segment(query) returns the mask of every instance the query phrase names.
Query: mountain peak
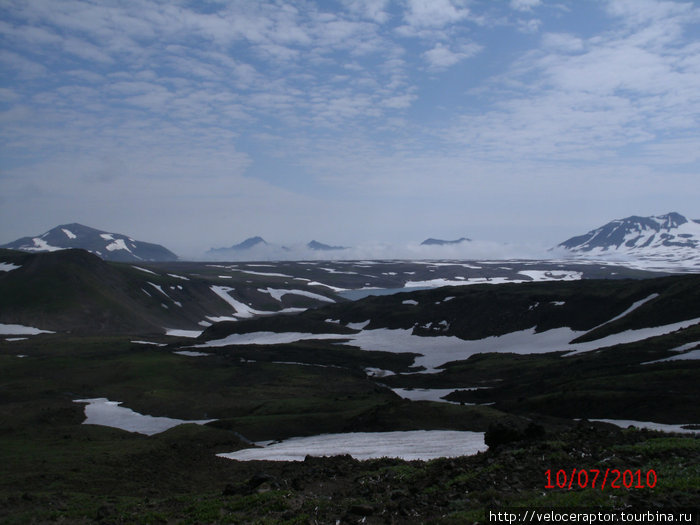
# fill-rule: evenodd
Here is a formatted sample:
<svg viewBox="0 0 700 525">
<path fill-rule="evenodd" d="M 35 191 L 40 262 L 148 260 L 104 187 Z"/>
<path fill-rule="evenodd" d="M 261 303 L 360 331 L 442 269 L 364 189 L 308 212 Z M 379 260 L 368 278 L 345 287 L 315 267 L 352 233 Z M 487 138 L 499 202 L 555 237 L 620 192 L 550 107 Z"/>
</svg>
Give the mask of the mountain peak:
<svg viewBox="0 0 700 525">
<path fill-rule="evenodd" d="M 308 249 L 326 251 L 331 250 L 343 250 L 348 248 L 341 246 L 333 246 L 322 243 L 315 240 L 313 240 L 306 244 Z"/>
<path fill-rule="evenodd" d="M 126 262 L 147 261 L 160 261 L 177 260 L 177 255 L 160 245 L 135 240 L 125 235 L 116 233 L 109 233 L 77 223 L 69 223 L 57 226 L 40 235 L 21 238 L 0 247 L 31 252 L 48 252 L 76 248 L 88 251 L 106 260 Z"/>
<path fill-rule="evenodd" d="M 462 237 L 456 240 L 446 240 L 431 238 L 424 240 L 420 245 L 439 245 L 437 246 L 452 245 L 459 244 L 463 242 L 469 242 L 472 240 L 466 237 Z"/>
<path fill-rule="evenodd" d="M 585 253 L 593 255 L 622 255 L 653 259 L 682 260 L 700 258 L 700 222 L 690 221 L 677 212 L 671 212 L 663 215 L 645 217 L 635 216 L 614 220 L 583 235 L 573 237 L 557 245 L 573 253 Z"/>
</svg>

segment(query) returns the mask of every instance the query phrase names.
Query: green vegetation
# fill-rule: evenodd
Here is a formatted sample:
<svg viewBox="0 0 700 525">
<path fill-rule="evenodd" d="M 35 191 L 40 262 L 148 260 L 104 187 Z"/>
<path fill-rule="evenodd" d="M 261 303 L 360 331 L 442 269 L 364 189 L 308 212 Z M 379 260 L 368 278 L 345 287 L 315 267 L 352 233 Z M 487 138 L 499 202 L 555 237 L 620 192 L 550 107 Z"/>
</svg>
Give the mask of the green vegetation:
<svg viewBox="0 0 700 525">
<path fill-rule="evenodd" d="M 675 355 L 670 349 L 700 341 L 700 327 L 695 326 L 666 335 L 571 356 L 556 353 L 528 355 L 484 354 L 445 364 L 437 374 L 411 373 L 415 354 L 365 351 L 337 341 L 308 340 L 289 344 L 207 347 L 204 358 L 174 354 L 204 340 L 238 333 L 262 331 L 352 334 L 343 323 L 370 320 L 369 328 L 412 328 L 416 334 L 479 337 L 534 327 L 539 330 L 565 326 L 594 331 L 596 336 L 700 316 L 699 277 L 685 276 L 639 281 L 596 281 L 446 288 L 333 304 L 298 315 L 259 318 L 215 325 L 199 340 L 177 340 L 151 331 L 169 318 L 159 298 L 143 293 L 144 281 L 161 286 L 184 305 L 181 318 L 193 323 L 211 314 L 226 315 L 226 303 L 211 294 L 211 283 L 229 285 L 230 280 L 217 277 L 223 269 L 190 263 L 149 265 L 158 275 L 147 274 L 129 265 L 98 263 L 82 254 L 67 253 L 62 261 L 12 253 L 5 258 L 23 266 L 0 278 L 0 318 L 14 322 L 51 319 L 104 325 L 0 343 L 0 521 L 4 523 L 336 523 L 461 523 L 484 520 L 484 508 L 521 506 L 684 507 L 700 506 L 700 438 L 618 428 L 577 418 L 606 418 L 698 423 L 699 361 L 651 362 Z M 337 432 L 409 430 L 448 429 L 486 432 L 493 445 L 487 452 L 468 457 L 409 462 L 396 459 L 358 461 L 349 457 L 309 458 L 302 462 L 238 462 L 215 456 L 251 446 L 249 442 Z M 84 406 L 75 399 L 106 397 L 140 413 L 188 420 L 217 419 L 206 425 L 185 424 L 149 437 L 108 427 L 84 425 Z M 651 489 L 545 488 L 547 470 L 574 469 L 654 470 L 659 482 Z M 289 278 L 240 273 L 238 299 L 280 307 L 262 288 L 284 286 Z M 389 388 L 453 388 L 452 404 L 403 400 Z M 626 317 L 598 326 L 651 294 L 659 294 Z M 279 273 L 303 274 L 307 268 L 280 262 Z M 378 379 L 366 376 L 366 367 L 396 372 Z M 188 282 L 167 273 L 189 274 Z M 449 322 L 443 330 L 433 328 L 443 319 Z M 355 277 L 332 273 L 341 282 Z M 132 341 L 143 338 L 163 346 Z"/>
</svg>

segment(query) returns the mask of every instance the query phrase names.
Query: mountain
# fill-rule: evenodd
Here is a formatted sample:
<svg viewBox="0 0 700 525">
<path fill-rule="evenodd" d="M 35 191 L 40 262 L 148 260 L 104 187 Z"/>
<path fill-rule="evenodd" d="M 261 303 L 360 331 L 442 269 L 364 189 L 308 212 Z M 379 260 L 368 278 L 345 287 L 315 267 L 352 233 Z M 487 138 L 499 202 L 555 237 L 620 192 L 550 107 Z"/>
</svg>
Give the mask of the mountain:
<svg viewBox="0 0 700 525">
<path fill-rule="evenodd" d="M 322 251 L 342 250 L 347 249 L 347 247 L 339 246 L 333 246 L 322 243 L 313 240 L 306 244 L 308 249 Z"/>
<path fill-rule="evenodd" d="M 468 242 L 472 240 L 468 238 L 463 237 L 456 240 L 446 240 L 430 238 L 427 239 L 422 242 L 421 245 L 436 245 L 440 246 L 449 245 L 459 244 L 463 242 Z"/>
<path fill-rule="evenodd" d="M 663 215 L 646 217 L 634 216 L 612 221 L 583 235 L 572 237 L 557 246 L 573 253 L 600 256 L 621 256 L 660 261 L 696 261 L 700 264 L 700 221 L 690 220 L 678 213 L 673 212 Z"/>
<path fill-rule="evenodd" d="M 213 268 L 204 263 L 166 262 L 130 264 L 106 261 L 84 250 L 73 249 L 36 253 L 0 249 L 0 324 L 19 324 L 53 331 L 79 333 L 143 333 L 161 334 L 169 329 L 200 330 L 214 322 L 291 312 L 336 301 L 336 296 L 322 285 L 315 286 L 309 279 L 288 285 L 284 282 L 287 278 L 274 273 L 267 275 L 255 267 L 248 271 Z"/>
<path fill-rule="evenodd" d="M 121 262 L 154 261 L 173 261 L 177 259 L 177 255 L 160 245 L 135 240 L 123 234 L 106 232 L 76 223 L 71 223 L 58 226 L 39 236 L 21 238 L 10 243 L 0 246 L 2 248 L 32 252 L 48 252 L 60 250 L 77 248 L 91 252 L 105 260 Z"/>
<path fill-rule="evenodd" d="M 207 251 L 207 254 L 213 256 L 219 256 L 224 255 L 230 252 L 237 252 L 249 250 L 256 247 L 261 247 L 268 246 L 268 244 L 261 236 L 253 236 L 255 237 L 250 237 L 239 243 L 229 247 L 212 248 Z"/>
</svg>

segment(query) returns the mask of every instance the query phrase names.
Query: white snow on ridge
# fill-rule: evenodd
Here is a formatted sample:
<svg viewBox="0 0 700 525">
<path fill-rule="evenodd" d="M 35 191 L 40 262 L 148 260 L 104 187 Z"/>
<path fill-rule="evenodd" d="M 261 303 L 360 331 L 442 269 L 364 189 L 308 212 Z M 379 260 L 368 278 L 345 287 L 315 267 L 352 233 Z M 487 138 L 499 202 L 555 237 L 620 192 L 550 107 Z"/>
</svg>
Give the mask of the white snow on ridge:
<svg viewBox="0 0 700 525">
<path fill-rule="evenodd" d="M 268 445 L 261 448 L 245 449 L 230 453 L 216 454 L 220 457 L 242 461 L 258 460 L 279 461 L 303 461 L 306 456 L 331 456 L 348 454 L 359 460 L 376 459 L 384 457 L 395 457 L 407 460 L 427 460 L 443 457 L 456 457 L 475 454 L 487 449 L 484 440 L 484 433 L 479 432 L 459 431 L 418 430 L 412 431 L 378 432 L 335 434 L 293 438 L 277 443 L 262 442 L 257 444 Z"/>
<path fill-rule="evenodd" d="M 415 388 L 411 389 L 397 388 L 392 388 L 392 391 L 401 397 L 413 401 L 427 401 L 442 402 L 456 404 L 460 404 L 459 402 L 449 401 L 442 398 L 457 390 L 470 390 L 466 388 L 430 389 Z"/>
<path fill-rule="evenodd" d="M 285 332 L 281 333 L 271 332 L 254 332 L 242 334 L 232 334 L 222 339 L 209 341 L 204 343 L 193 346 L 197 348 L 218 347 L 232 345 L 260 345 L 283 344 L 312 339 L 348 339 L 349 335 L 339 334 L 319 334 L 292 332 Z"/>
<path fill-rule="evenodd" d="M 268 294 L 272 296 L 276 301 L 281 301 L 283 296 L 288 294 L 295 295 L 305 296 L 314 299 L 326 302 L 334 303 L 335 301 L 328 297 L 318 294 L 310 292 L 304 290 L 292 289 L 275 289 L 269 287 L 265 289 L 258 289 L 259 292 Z"/>
<path fill-rule="evenodd" d="M 55 332 L 16 324 L 0 324 L 0 334 L 7 335 L 35 335 L 43 333 L 55 333 Z"/>
<path fill-rule="evenodd" d="M 109 251 L 121 250 L 125 250 L 131 253 L 132 253 L 130 249 L 127 247 L 125 241 L 122 239 L 117 239 L 111 243 L 106 246 L 106 249 Z"/>
<path fill-rule="evenodd" d="M 624 317 L 644 304 L 649 301 L 659 297 L 659 293 L 654 293 L 644 299 L 635 302 L 626 310 L 617 316 L 598 326 L 603 326 Z"/>
<path fill-rule="evenodd" d="M 16 265 L 12 263 L 0 262 L 0 272 L 8 272 L 17 269 L 21 267 L 20 265 Z"/>
<path fill-rule="evenodd" d="M 32 239 L 34 245 L 33 247 L 23 246 L 21 249 L 29 251 L 47 251 L 51 252 L 56 251 L 63 250 L 63 248 L 50 245 L 42 239 L 38 237 Z"/>
<path fill-rule="evenodd" d="M 230 268 L 233 270 L 243 273 L 254 275 L 264 276 L 271 277 L 280 277 L 293 278 L 293 276 L 285 274 L 277 273 L 267 273 L 248 270 L 244 270 L 236 268 Z"/>
<path fill-rule="evenodd" d="M 170 329 L 166 328 L 166 335 L 170 336 L 179 337 L 184 337 L 195 338 L 201 335 L 202 331 L 194 330 Z"/>
<path fill-rule="evenodd" d="M 581 280 L 583 275 L 582 272 L 574 271 L 562 271 L 558 272 L 538 270 L 523 270 L 516 273 L 529 277 L 534 281 L 566 281 Z"/>
<path fill-rule="evenodd" d="M 185 423 L 205 424 L 214 420 L 183 420 L 164 417 L 156 417 L 137 413 L 130 409 L 118 406 L 122 403 L 111 401 L 105 398 L 93 398 L 89 399 L 73 400 L 77 403 L 86 403 L 85 411 L 86 419 L 82 424 L 91 424 L 111 427 L 147 435 L 153 435 Z"/>
<path fill-rule="evenodd" d="M 105 240 L 114 240 L 113 235 L 113 234 L 106 233 L 102 233 L 101 235 L 100 233 L 100 237 Z"/>
<path fill-rule="evenodd" d="M 62 228 L 63 233 L 70 239 L 76 239 L 77 237 L 76 235 L 69 230 L 64 228 Z"/>
<path fill-rule="evenodd" d="M 250 318 L 256 315 L 271 315 L 279 312 L 257 310 L 233 298 L 228 292 L 236 290 L 233 288 L 222 286 L 211 286 L 211 290 L 231 306 L 233 307 L 236 312 L 235 316 L 242 318 Z"/>
<path fill-rule="evenodd" d="M 136 269 L 150 274 L 157 275 L 159 275 L 150 270 L 140 267 L 132 265 L 132 267 Z"/>
<path fill-rule="evenodd" d="M 256 332 L 244 334 L 232 334 L 221 340 L 210 341 L 196 347 L 207 347 L 246 344 L 274 344 L 289 343 L 307 339 L 338 339 L 349 340 L 346 344 L 359 347 L 364 350 L 372 350 L 399 353 L 409 352 L 419 354 L 412 365 L 424 367 L 426 373 L 435 373 L 440 371 L 438 367 L 448 362 L 468 359 L 472 355 L 483 353 L 537 354 L 560 351 L 567 352 L 568 356 L 621 344 L 630 343 L 665 334 L 700 323 L 700 318 L 663 326 L 626 331 L 589 342 L 572 344 L 571 341 L 585 333 L 574 331 L 569 328 L 559 328 L 537 333 L 534 328 L 476 340 L 465 340 L 452 336 L 421 337 L 412 334 L 412 329 L 391 329 L 383 328 L 371 330 L 363 330 L 365 323 L 352 323 L 347 326 L 363 331 L 355 334 L 324 334 Z"/>
<path fill-rule="evenodd" d="M 457 277 L 453 279 L 440 278 L 421 281 L 407 281 L 403 287 L 422 287 L 429 288 L 447 286 L 460 286 L 478 284 L 492 284 L 519 283 L 549 281 L 570 281 L 582 279 L 582 272 L 572 271 L 559 271 L 526 270 L 517 272 L 530 279 L 515 279 L 507 277 L 498 276 L 492 277 L 475 277 L 469 278 Z"/>
<path fill-rule="evenodd" d="M 651 422 L 646 422 L 630 420 L 604 419 L 590 419 L 590 421 L 596 421 L 610 423 L 620 427 L 625 428 L 632 426 L 639 428 L 643 428 L 651 430 L 656 430 L 666 432 L 686 433 L 695 434 L 700 433 L 700 430 L 694 430 L 682 428 L 684 426 L 689 424 L 666 424 Z"/>
</svg>

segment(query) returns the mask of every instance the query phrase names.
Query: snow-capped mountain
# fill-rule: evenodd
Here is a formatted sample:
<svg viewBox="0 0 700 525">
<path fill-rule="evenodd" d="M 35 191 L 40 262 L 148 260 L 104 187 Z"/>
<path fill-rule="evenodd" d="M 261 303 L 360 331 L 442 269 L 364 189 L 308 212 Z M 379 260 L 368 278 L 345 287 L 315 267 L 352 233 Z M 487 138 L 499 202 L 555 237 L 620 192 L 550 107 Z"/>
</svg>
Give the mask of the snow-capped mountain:
<svg viewBox="0 0 700 525">
<path fill-rule="evenodd" d="M 675 211 L 664 215 L 645 217 L 633 216 L 612 221 L 583 235 L 573 237 L 559 244 L 557 248 L 562 248 L 574 254 L 590 256 L 614 256 L 661 262 L 691 262 L 700 263 L 700 221 L 690 220 Z"/>
<path fill-rule="evenodd" d="M 461 239 L 453 240 L 446 240 L 431 238 L 424 240 L 420 245 L 433 246 L 438 246 L 453 245 L 471 241 L 471 239 L 464 237 L 459 238 Z"/>
<path fill-rule="evenodd" d="M 106 232 L 76 223 L 58 226 L 38 236 L 21 238 L 10 243 L 0 246 L 4 248 L 32 252 L 46 252 L 74 248 L 84 249 L 106 260 L 124 262 L 147 261 L 172 261 L 177 259 L 177 255 L 160 245 L 136 240 L 123 234 Z"/>
</svg>

